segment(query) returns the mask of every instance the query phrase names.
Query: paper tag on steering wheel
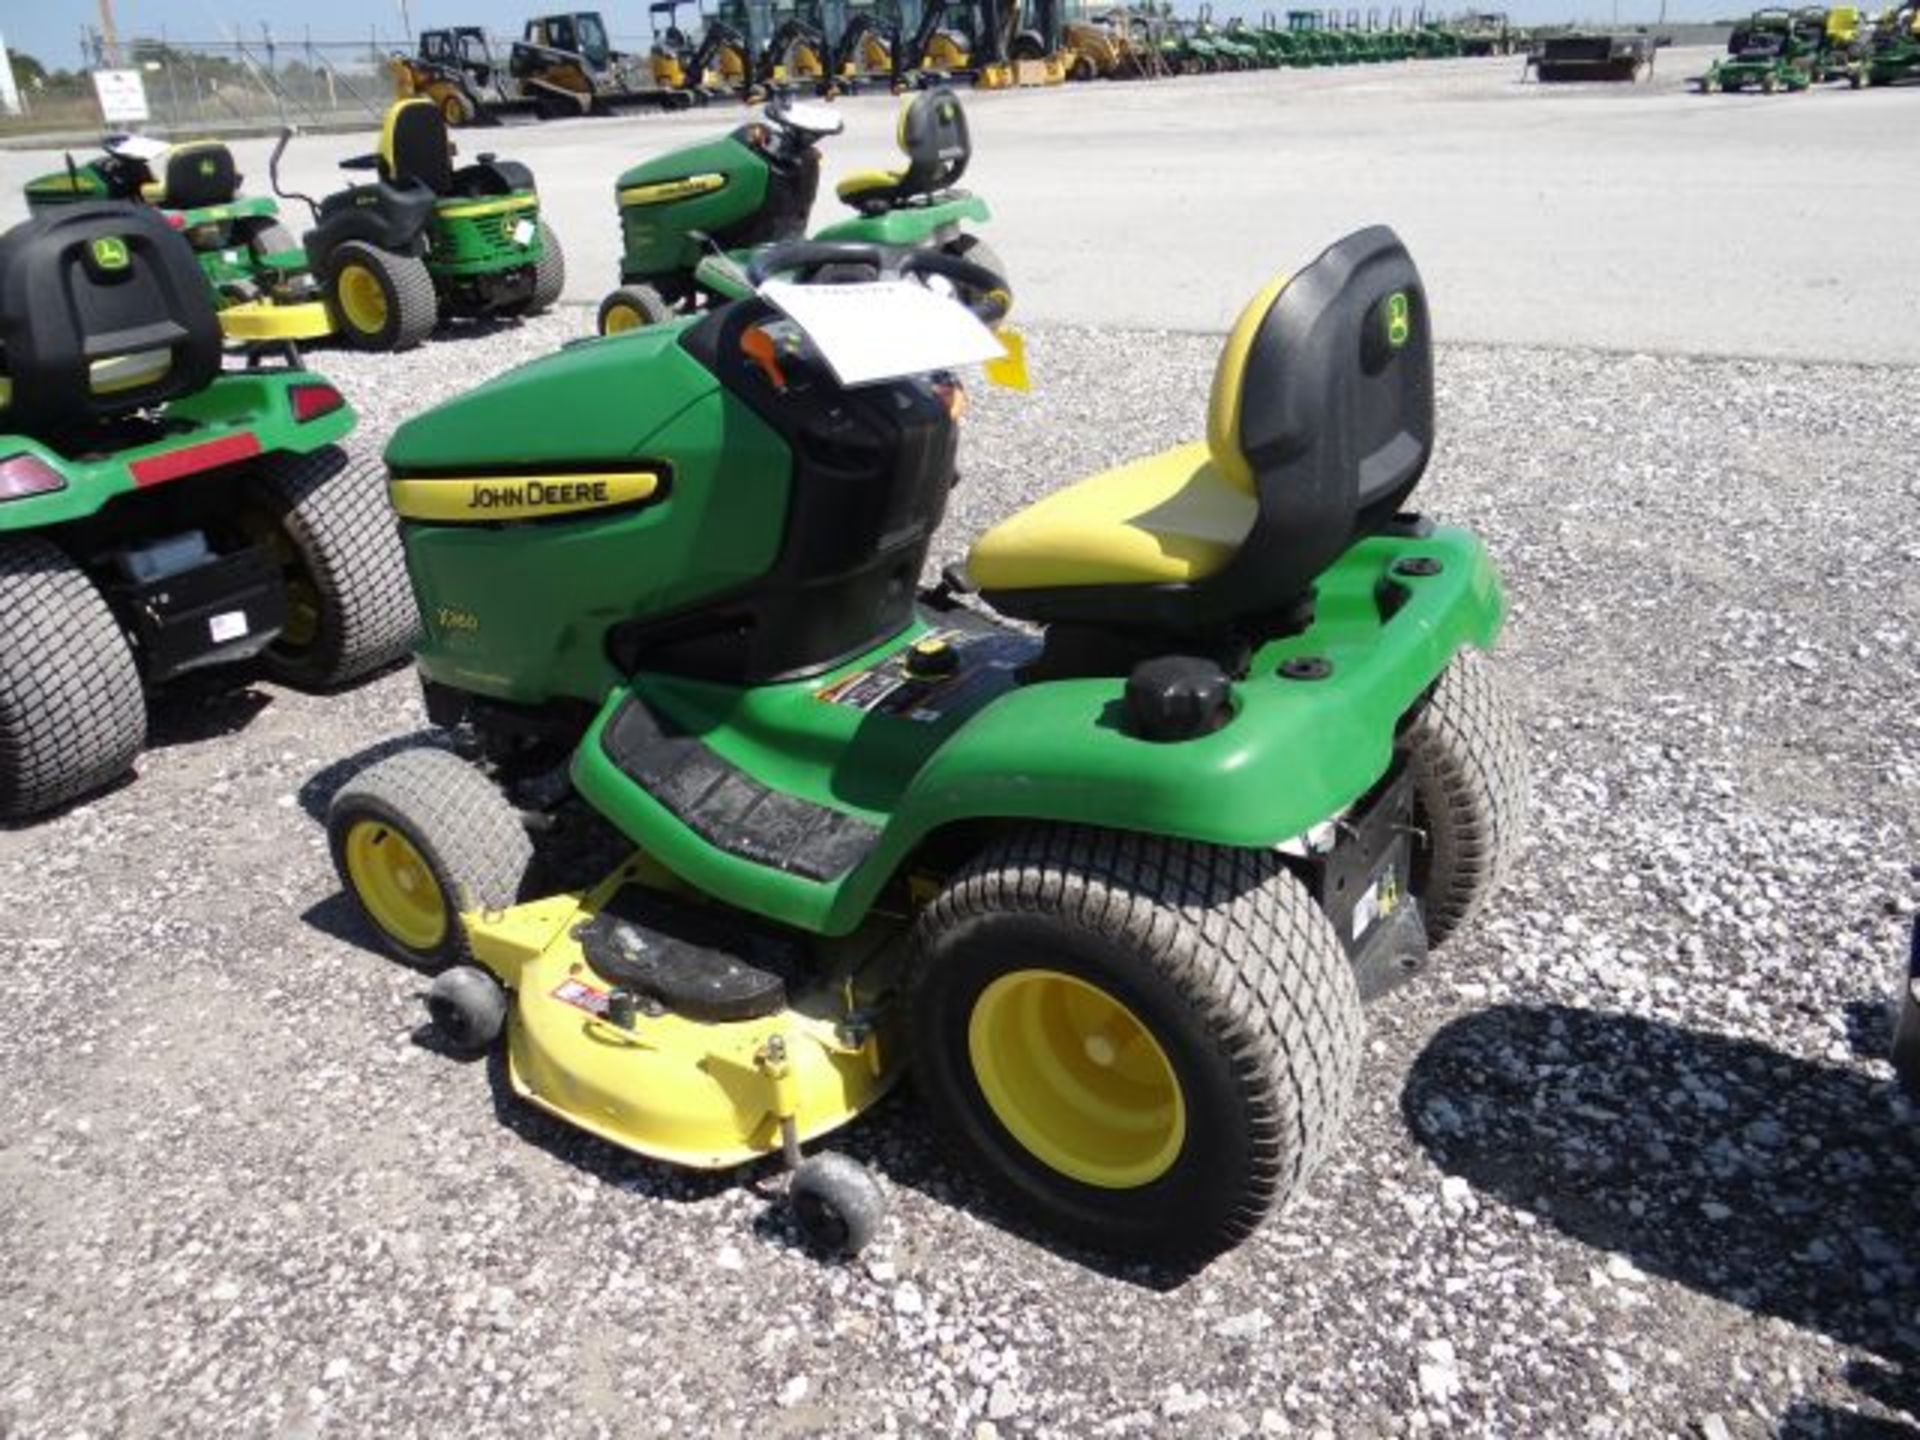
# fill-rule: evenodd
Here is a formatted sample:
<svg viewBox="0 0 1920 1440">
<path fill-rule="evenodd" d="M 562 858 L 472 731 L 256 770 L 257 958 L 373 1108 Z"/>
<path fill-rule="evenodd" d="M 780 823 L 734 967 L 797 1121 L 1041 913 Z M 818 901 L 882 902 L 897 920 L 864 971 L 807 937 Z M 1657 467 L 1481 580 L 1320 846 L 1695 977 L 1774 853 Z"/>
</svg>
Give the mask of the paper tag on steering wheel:
<svg viewBox="0 0 1920 1440">
<path fill-rule="evenodd" d="M 1005 350 L 1003 357 L 986 361 L 984 369 L 987 380 L 992 384 L 1022 392 L 1030 390 L 1023 335 L 1010 327 L 1002 327 L 994 332 Z"/>
</svg>

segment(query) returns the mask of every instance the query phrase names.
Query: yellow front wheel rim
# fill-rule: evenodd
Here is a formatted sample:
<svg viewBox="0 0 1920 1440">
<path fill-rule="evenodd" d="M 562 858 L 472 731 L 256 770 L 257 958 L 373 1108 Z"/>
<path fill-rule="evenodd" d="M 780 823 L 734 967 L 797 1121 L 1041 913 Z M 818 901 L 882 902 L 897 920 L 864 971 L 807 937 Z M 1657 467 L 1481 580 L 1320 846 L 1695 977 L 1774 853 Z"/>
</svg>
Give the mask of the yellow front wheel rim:
<svg viewBox="0 0 1920 1440">
<path fill-rule="evenodd" d="M 980 993 L 969 1020 L 968 1043 L 973 1072 L 989 1108 L 1015 1140 L 1053 1170 L 1090 1185 L 1108 1189 L 1136 1188 L 1163 1176 L 1177 1160 L 1185 1139 L 1184 1097 L 1177 1077 L 1161 1045 L 1131 1009 L 1102 988 L 1073 976 L 1050 970 L 1019 970 L 999 977 Z"/>
<path fill-rule="evenodd" d="M 337 282 L 337 291 L 340 307 L 347 322 L 359 333 L 373 335 L 382 332 L 387 324 L 388 308 L 386 294 L 378 276 L 366 267 L 358 264 L 349 264 L 340 271 Z"/>
<path fill-rule="evenodd" d="M 603 321 L 605 334 L 617 334 L 640 328 L 648 322 L 635 307 L 623 304 L 616 304 L 608 308 Z"/>
<path fill-rule="evenodd" d="M 403 833 L 380 820 L 367 819 L 356 822 L 348 832 L 344 846 L 349 877 L 363 906 L 379 926 L 408 949 L 423 952 L 435 950 L 446 936 L 449 921 L 447 904 L 439 884 L 421 852 Z"/>
</svg>

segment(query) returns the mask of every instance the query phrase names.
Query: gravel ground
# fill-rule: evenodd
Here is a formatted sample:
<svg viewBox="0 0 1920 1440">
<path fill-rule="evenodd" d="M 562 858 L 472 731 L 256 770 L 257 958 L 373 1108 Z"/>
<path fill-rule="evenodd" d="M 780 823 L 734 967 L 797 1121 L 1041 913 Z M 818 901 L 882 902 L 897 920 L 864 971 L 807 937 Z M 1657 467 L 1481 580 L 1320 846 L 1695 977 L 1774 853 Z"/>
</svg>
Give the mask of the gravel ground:
<svg viewBox="0 0 1920 1440">
<path fill-rule="evenodd" d="M 1907 1435 L 1920 1433 L 1920 1284 L 1912 1242 L 1920 1115 L 1894 1094 L 1881 1059 L 1892 971 L 1920 883 L 1920 657 L 1916 371 L 1451 347 L 1440 356 L 1443 445 L 1421 503 L 1489 538 L 1515 599 L 1501 664 L 1534 742 L 1535 838 L 1518 880 L 1437 969 L 1374 1007 L 1356 1124 L 1304 1198 L 1246 1245 L 1187 1281 L 1110 1266 L 1013 1227 L 931 1146 L 911 1095 L 895 1097 L 846 1138 L 884 1176 L 894 1207 L 877 1246 L 853 1266 L 809 1260 L 749 1179 L 687 1177 L 618 1153 L 512 1102 L 494 1065 L 450 1061 L 417 1038 L 419 977 L 375 955 L 338 896 L 316 814 L 365 754 L 425 723 L 406 672 L 324 700 L 263 686 L 162 708 L 138 781 L 39 826 L 0 834 L 0 957 L 22 1003 L 1 1036 L 0 1435 L 554 1434 L 1375 1435 Z M 1216 338 L 1047 329 L 1032 336 L 1035 394 L 979 396 L 943 555 L 1022 501 L 1100 465 L 1198 433 Z M 325 355 L 377 438 L 398 417 L 562 338 L 579 314 L 384 361 Z"/>
</svg>

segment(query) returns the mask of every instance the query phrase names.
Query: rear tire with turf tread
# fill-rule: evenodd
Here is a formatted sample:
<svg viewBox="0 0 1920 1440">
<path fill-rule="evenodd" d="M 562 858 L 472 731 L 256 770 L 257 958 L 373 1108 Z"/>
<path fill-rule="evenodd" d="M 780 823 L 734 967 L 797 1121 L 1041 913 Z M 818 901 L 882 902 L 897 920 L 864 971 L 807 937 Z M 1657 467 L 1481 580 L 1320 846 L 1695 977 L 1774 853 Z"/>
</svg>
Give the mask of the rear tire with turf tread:
<svg viewBox="0 0 1920 1440">
<path fill-rule="evenodd" d="M 971 1169 L 994 1177 L 1021 1208 L 1079 1244 L 1182 1265 L 1200 1263 L 1239 1242 L 1298 1189 L 1329 1148 L 1348 1109 L 1360 1059 L 1363 1018 L 1355 974 L 1327 917 L 1305 886 L 1274 852 L 1213 846 L 1140 834 L 1048 825 L 1016 830 L 998 839 L 959 871 L 915 922 L 907 995 L 907 1029 L 920 1093 Z M 970 1048 L 976 1007 L 994 982 L 1039 968 L 1092 987 L 1125 1008 L 1158 1047 L 1185 1116 L 1178 1149 L 1157 1174 L 1121 1185 L 1091 1184 L 1051 1165 L 1003 1124 L 982 1088 Z"/>
<path fill-rule="evenodd" d="M 536 264 L 532 294 L 522 313 L 530 316 L 543 313 L 558 303 L 564 290 L 566 277 L 566 264 L 564 250 L 556 233 L 543 218 L 538 224 L 542 253 Z"/>
<path fill-rule="evenodd" d="M 410 350 L 428 338 L 439 321 L 440 305 L 429 270 L 421 258 L 388 252 L 359 240 L 340 243 L 328 261 L 328 295 L 340 333 L 356 348 L 389 352 Z M 385 300 L 385 318 L 376 328 L 361 329 L 339 297 L 342 277 L 351 267 L 367 272 L 379 285 Z"/>
<path fill-rule="evenodd" d="M 130 768 L 145 742 L 147 717 L 140 674 L 124 632 L 92 580 L 56 545 L 35 535 L 0 536 L 0 819 L 20 819 L 55 809 L 116 779 Z"/>
<path fill-rule="evenodd" d="M 1520 846 L 1528 802 L 1529 786 L 1524 737 L 1486 658 L 1475 651 L 1462 651 L 1444 672 L 1401 735 L 1415 792 L 1413 892 L 1420 901 L 1430 947 L 1437 949 L 1476 916 L 1507 875 Z"/>
<path fill-rule="evenodd" d="M 343 885 L 366 924 L 387 951 L 408 964 L 436 972 L 457 964 L 478 964 L 458 915 L 467 911 L 504 909 L 518 903 L 534 861 L 534 848 L 520 817 L 501 790 L 475 767 L 448 751 L 423 746 L 399 751 L 367 768 L 337 791 L 329 807 L 327 823 L 330 851 Z M 440 943 L 418 948 L 406 944 L 375 917 L 356 885 L 346 854 L 355 825 L 384 826 L 401 834 L 426 863 L 451 911 Z"/>
<path fill-rule="evenodd" d="M 290 544 L 297 563 L 289 585 L 309 587 L 315 629 L 311 639 L 297 645 L 280 641 L 269 647 L 262 660 L 274 678 L 302 687 L 323 689 L 345 684 L 404 657 L 418 638 L 418 615 L 399 535 L 387 502 L 384 467 L 330 444 L 305 455 L 279 451 L 260 460 L 256 479 L 264 500 L 265 517 Z"/>
</svg>

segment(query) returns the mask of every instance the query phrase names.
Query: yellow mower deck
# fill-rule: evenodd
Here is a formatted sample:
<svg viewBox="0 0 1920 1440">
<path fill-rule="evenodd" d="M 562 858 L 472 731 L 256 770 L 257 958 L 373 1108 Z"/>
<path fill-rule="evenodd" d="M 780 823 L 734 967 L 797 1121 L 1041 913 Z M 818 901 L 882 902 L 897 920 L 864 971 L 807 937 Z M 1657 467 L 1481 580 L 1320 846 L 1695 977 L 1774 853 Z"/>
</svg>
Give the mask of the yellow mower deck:
<svg viewBox="0 0 1920 1440">
<path fill-rule="evenodd" d="M 881 1099 L 899 1075 L 902 1057 L 889 1025 L 896 928 L 874 927 L 832 945 L 817 976 L 790 997 L 787 1009 L 749 1021 L 702 1023 L 670 1013 L 639 1013 L 627 1029 L 606 1016 L 613 984 L 593 971 L 574 933 L 646 870 L 637 857 L 589 893 L 552 896 L 494 912 L 463 915 L 474 955 L 516 996 L 509 1025 L 509 1075 L 516 1094 L 625 1150 L 692 1168 L 719 1170 L 782 1151 L 785 1119 L 803 1145 L 840 1127 Z"/>
<path fill-rule="evenodd" d="M 334 334 L 336 327 L 329 307 L 323 302 L 316 301 L 293 304 L 278 304 L 268 301 L 254 301 L 227 307 L 218 313 L 223 336 L 230 342 L 253 343 L 315 340 Z"/>
</svg>

